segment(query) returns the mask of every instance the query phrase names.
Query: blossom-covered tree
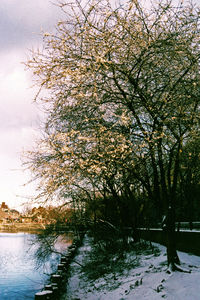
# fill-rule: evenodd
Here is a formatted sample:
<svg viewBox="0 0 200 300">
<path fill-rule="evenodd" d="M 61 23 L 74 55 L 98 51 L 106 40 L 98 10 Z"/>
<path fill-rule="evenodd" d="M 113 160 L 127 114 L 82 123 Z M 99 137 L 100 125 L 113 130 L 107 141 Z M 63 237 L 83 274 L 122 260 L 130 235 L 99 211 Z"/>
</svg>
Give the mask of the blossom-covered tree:
<svg viewBox="0 0 200 300">
<path fill-rule="evenodd" d="M 54 195 L 77 189 L 89 189 L 103 193 L 108 192 L 115 196 L 116 204 L 120 207 L 120 197 L 123 193 L 134 198 L 134 190 L 137 185 L 137 193 L 144 192 L 148 194 L 148 199 L 154 203 L 159 216 L 167 215 L 167 245 L 168 263 L 175 269 L 175 263 L 179 261 L 176 253 L 174 233 L 175 229 L 175 209 L 180 173 L 180 156 L 185 143 L 196 134 L 199 124 L 200 85 L 199 76 L 199 10 L 191 3 L 186 5 L 168 0 L 159 2 L 145 9 L 139 1 L 120 2 L 118 7 L 108 0 L 83 2 L 74 0 L 69 3 L 64 1 L 59 3 L 60 7 L 65 13 L 66 18 L 58 23 L 54 34 L 44 33 L 44 50 L 34 52 L 27 65 L 33 72 L 39 87 L 48 91 L 48 96 L 40 98 L 47 106 L 46 137 L 41 141 L 37 150 L 30 153 L 28 161 L 30 167 L 41 181 L 42 195 Z"/>
</svg>

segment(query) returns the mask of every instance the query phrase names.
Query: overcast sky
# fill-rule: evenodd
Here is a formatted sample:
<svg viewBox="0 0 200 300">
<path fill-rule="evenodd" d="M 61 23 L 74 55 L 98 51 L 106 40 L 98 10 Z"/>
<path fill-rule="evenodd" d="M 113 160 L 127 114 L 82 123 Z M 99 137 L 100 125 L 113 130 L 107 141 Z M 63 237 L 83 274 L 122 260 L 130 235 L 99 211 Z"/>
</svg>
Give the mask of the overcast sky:
<svg viewBox="0 0 200 300">
<path fill-rule="evenodd" d="M 35 90 L 30 88 L 32 85 L 30 72 L 26 71 L 22 62 L 26 60 L 30 48 L 41 46 L 42 40 L 40 34 L 42 30 L 47 31 L 52 31 L 56 23 L 61 17 L 61 12 L 59 8 L 54 5 L 48 0 L 0 0 L 0 202 L 5 201 L 11 208 L 19 208 L 20 204 L 26 201 L 23 196 L 32 194 L 32 186 L 23 187 L 23 185 L 28 179 L 28 175 L 22 172 L 20 155 L 24 149 L 30 148 L 34 143 L 34 141 L 38 134 L 36 130 L 39 126 L 40 115 L 39 111 L 33 103 Z"/>
</svg>

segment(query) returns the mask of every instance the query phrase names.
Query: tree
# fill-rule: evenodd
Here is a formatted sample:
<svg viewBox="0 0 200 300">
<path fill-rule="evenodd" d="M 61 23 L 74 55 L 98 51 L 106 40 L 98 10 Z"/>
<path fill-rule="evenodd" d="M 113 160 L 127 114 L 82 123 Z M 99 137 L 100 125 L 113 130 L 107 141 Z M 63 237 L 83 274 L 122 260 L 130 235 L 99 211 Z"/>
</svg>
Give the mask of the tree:
<svg viewBox="0 0 200 300">
<path fill-rule="evenodd" d="M 198 132 L 194 137 L 191 136 L 190 140 L 184 145 L 183 150 L 181 154 L 180 179 L 179 194 L 178 205 L 178 209 L 179 221 L 188 221 L 190 222 L 199 220 L 200 213 L 199 208 L 199 192 L 200 184 L 199 186 L 200 180 L 200 163 L 199 136 Z"/>
<path fill-rule="evenodd" d="M 44 34 L 44 52 L 32 52 L 32 58 L 26 63 L 36 77 L 36 84 L 49 91 L 48 97 L 40 99 L 48 104 L 48 118 L 46 124 L 46 138 L 40 145 L 40 149 L 30 154 L 29 164 L 38 177 L 42 179 L 42 194 L 51 195 L 75 188 L 109 191 L 115 198 L 119 208 L 119 196 L 123 193 L 133 196 L 137 186 L 137 194 L 147 193 L 149 200 L 153 202 L 157 210 L 157 218 L 167 215 L 167 248 L 168 262 L 174 270 L 178 261 L 175 244 L 175 209 L 180 177 L 180 157 L 184 146 L 191 136 L 196 134 L 199 123 L 199 81 L 199 10 L 191 3 L 184 6 L 181 1 L 178 5 L 168 0 L 162 1 L 146 9 L 137 1 L 129 1 L 116 7 L 109 1 L 90 1 L 86 3 L 75 0 L 69 3 L 60 1 L 60 7 L 66 14 L 66 19 L 58 23 L 55 34 Z"/>
</svg>

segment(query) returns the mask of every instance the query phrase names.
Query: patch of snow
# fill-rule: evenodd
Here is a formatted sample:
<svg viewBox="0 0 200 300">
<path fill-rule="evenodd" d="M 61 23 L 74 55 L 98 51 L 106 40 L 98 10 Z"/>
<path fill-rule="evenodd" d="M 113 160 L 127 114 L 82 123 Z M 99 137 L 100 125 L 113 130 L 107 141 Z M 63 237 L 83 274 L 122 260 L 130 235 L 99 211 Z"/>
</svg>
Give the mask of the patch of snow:
<svg viewBox="0 0 200 300">
<path fill-rule="evenodd" d="M 200 300 L 200 287 L 199 283 L 200 279 L 200 257 L 182 252 L 177 252 L 182 263 L 181 268 L 186 269 L 191 271 L 191 273 L 175 272 L 168 273 L 166 251 L 165 247 L 156 243 L 151 243 L 155 246 L 159 248 L 161 254 L 157 255 L 150 254 L 148 255 L 141 255 L 139 265 L 129 270 L 124 270 L 124 274 L 107 274 L 103 277 L 93 281 L 87 279 L 86 275 L 81 271 L 81 267 L 76 261 L 81 264 L 84 263 L 84 257 L 91 249 L 90 240 L 87 236 L 84 240 L 84 245 L 79 250 L 79 252 L 71 266 L 71 276 L 68 281 L 67 286 L 67 292 L 65 296 L 63 296 L 62 300 L 114 300 L 158 300 L 162 299 L 175 300 Z M 132 253 L 127 254 L 125 259 L 130 261 L 135 259 Z"/>
</svg>

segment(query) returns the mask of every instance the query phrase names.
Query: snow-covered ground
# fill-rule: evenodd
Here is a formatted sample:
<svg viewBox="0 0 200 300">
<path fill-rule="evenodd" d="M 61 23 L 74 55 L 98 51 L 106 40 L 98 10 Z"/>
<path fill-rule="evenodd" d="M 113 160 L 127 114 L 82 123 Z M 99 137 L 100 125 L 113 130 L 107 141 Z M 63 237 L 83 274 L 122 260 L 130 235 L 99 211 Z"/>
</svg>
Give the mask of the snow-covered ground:
<svg viewBox="0 0 200 300">
<path fill-rule="evenodd" d="M 81 266 L 78 264 L 84 264 L 84 258 L 91 249 L 90 243 L 90 239 L 86 237 L 83 245 L 80 249 L 71 266 L 71 276 L 67 285 L 67 294 L 61 299 L 64 300 L 114 300 L 155 300 L 159 299 L 178 300 L 200 300 L 200 257 L 188 254 L 182 252 L 178 252 L 182 265 L 183 269 L 190 271 L 190 273 L 180 272 L 169 272 L 166 259 L 166 248 L 158 244 L 152 244 L 160 249 L 160 254 L 144 254 L 137 257 L 139 264 L 129 270 L 125 268 L 123 272 L 112 274 L 108 274 L 96 280 L 88 280 L 86 275 L 81 270 Z M 131 252 L 123 259 L 130 261 L 130 262 L 136 259 L 135 255 Z"/>
</svg>

